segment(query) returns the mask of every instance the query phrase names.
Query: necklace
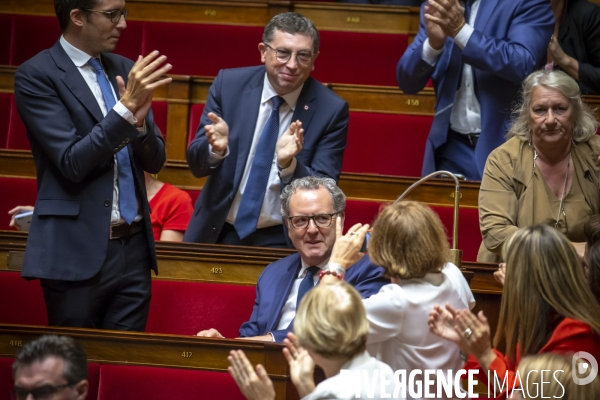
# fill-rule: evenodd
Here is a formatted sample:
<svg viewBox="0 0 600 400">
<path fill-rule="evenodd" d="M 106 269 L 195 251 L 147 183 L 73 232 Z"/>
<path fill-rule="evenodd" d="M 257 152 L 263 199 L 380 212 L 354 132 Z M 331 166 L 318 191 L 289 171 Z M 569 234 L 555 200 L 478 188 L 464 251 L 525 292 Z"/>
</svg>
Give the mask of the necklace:
<svg viewBox="0 0 600 400">
<path fill-rule="evenodd" d="M 560 218 L 561 212 L 564 218 L 566 223 L 566 217 L 564 208 L 563 203 L 566 196 L 566 188 L 568 180 L 569 175 L 569 171 L 571 160 L 572 162 L 571 152 L 569 152 L 568 160 L 566 170 L 565 177 L 562 190 L 562 194 L 561 194 L 559 206 L 556 219 L 555 229 L 558 229 Z M 535 171 L 537 157 L 538 155 L 537 151 L 534 147 L 534 154 L 533 167 Z"/>
</svg>

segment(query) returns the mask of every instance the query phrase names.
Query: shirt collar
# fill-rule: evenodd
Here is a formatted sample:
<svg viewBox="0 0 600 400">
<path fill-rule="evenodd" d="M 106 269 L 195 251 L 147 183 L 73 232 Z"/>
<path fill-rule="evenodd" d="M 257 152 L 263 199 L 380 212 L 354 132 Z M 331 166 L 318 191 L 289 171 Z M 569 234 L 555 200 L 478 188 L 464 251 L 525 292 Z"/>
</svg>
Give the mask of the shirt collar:
<svg viewBox="0 0 600 400">
<path fill-rule="evenodd" d="M 267 75 L 265 72 L 264 82 L 261 100 L 262 105 L 273 97 L 278 95 L 268 79 Z M 294 110 L 301 91 L 302 91 L 303 83 L 299 88 L 292 92 L 285 95 L 281 96 L 289 107 Z"/>
<path fill-rule="evenodd" d="M 302 267 L 299 273 L 298 277 L 300 277 L 304 276 L 305 271 L 311 266 L 302 259 L 301 260 Z M 329 260 L 329 258 L 326 259 L 326 260 L 316 266 L 320 269 L 322 270 L 324 266 L 328 264 Z"/>
<path fill-rule="evenodd" d="M 79 49 L 75 47 L 71 44 L 61 35 L 60 39 L 60 43 L 63 48 L 69 57 L 73 62 L 76 66 L 80 68 L 86 65 L 91 57 L 90 55 Z"/>
</svg>

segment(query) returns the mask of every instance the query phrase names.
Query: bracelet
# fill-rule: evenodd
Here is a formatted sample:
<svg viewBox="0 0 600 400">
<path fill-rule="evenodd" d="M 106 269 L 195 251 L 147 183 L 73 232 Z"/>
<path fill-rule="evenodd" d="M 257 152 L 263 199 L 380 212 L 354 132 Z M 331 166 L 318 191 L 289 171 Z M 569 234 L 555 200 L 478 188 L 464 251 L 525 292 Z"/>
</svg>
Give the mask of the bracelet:
<svg viewBox="0 0 600 400">
<path fill-rule="evenodd" d="M 326 269 L 322 270 L 321 271 L 319 275 L 319 280 L 320 280 L 326 275 L 331 275 L 335 276 L 342 281 L 344 280 L 344 276 L 341 274 L 340 273 L 329 270 L 324 270 Z"/>
<path fill-rule="evenodd" d="M 327 274 L 331 274 L 336 276 L 341 280 L 343 280 L 345 276 L 346 272 L 346 271 L 340 264 L 336 263 L 329 263 L 322 269 L 320 276 L 320 280 L 323 275 Z"/>
</svg>

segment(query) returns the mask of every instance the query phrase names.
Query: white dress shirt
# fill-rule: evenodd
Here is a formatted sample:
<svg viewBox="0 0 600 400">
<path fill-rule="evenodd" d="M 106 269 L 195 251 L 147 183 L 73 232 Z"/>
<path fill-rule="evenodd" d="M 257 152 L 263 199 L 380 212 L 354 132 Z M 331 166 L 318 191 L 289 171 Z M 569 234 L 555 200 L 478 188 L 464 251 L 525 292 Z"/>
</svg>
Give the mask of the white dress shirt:
<svg viewBox="0 0 600 400">
<path fill-rule="evenodd" d="M 263 130 L 271 114 L 272 106 L 271 98 L 278 95 L 270 83 L 265 72 L 262 95 L 257 119 L 250 149 L 240 184 L 226 219 L 228 223 L 233 225 L 247 184 L 259 140 Z M 274 151 L 271 169 L 264 198 L 257 225 L 258 229 L 283 224 L 280 212 L 280 180 L 287 184 L 292 177 L 297 164 L 295 156 L 289 167 L 279 171 L 276 153 Z M 291 93 L 281 96 L 286 102 L 279 107 L 279 132 L 278 137 L 282 136 L 290 126 L 298 98 L 303 87 L 303 85 Z M 229 154 L 229 146 L 224 156 L 220 156 L 212 151 L 213 146 L 209 145 L 209 165 L 214 168 Z"/>
<path fill-rule="evenodd" d="M 60 43 L 66 53 L 78 69 L 94 96 L 104 116 L 108 113 L 102 93 L 95 71 L 88 62 L 92 56 L 78 49 L 72 45 L 61 35 Z M 115 225 L 124 222 L 120 215 L 119 204 L 118 171 L 117 159 L 115 153 L 114 160 L 113 197 L 112 201 L 111 218 L 111 225 Z M 116 94 L 111 84 L 110 86 L 115 98 L 116 104 L 112 109 L 133 125 L 137 124 L 137 120 L 134 116 L 121 102 L 116 100 L 119 98 Z M 138 205 L 138 213 L 134 220 L 141 220 L 142 216 L 140 210 L 139 199 L 136 198 Z M 104 70 L 105 77 L 110 81 Z"/>
<path fill-rule="evenodd" d="M 454 131 L 466 134 L 481 132 L 481 117 L 480 104 L 475 94 L 473 69 L 471 65 L 465 63 L 462 70 L 461 85 L 456 93 L 451 114 L 450 125 Z M 464 49 L 474 30 L 473 28 L 481 0 L 475 0 L 472 5 L 469 20 L 461 29 L 454 39 L 455 43 L 462 49 Z M 431 65 L 435 65 L 443 49 L 436 50 L 431 47 L 427 38 L 423 44 L 422 59 Z"/>
<path fill-rule="evenodd" d="M 299 287 L 302 281 L 306 276 L 306 271 L 310 266 L 303 260 L 301 260 L 302 266 L 300 271 L 295 281 L 294 282 L 287 299 L 282 309 L 280 319 L 276 330 L 282 330 L 286 329 L 295 317 L 296 311 L 297 299 Z M 315 286 L 319 282 L 319 273 L 315 273 L 313 277 Z M 329 259 L 316 266 L 321 270 L 328 263 Z"/>
<path fill-rule="evenodd" d="M 393 370 L 431 369 L 450 370 L 454 373 L 462 367 L 462 361 L 457 346 L 429 332 L 428 327 L 428 315 L 435 304 L 443 305 L 447 302 L 456 309 L 472 309 L 475 304 L 473 295 L 461 271 L 454 264 L 446 263 L 440 273 L 431 273 L 420 279 L 411 279 L 383 286 L 378 293 L 363 301 L 370 327 L 367 348 L 371 355 L 391 366 Z"/>
</svg>

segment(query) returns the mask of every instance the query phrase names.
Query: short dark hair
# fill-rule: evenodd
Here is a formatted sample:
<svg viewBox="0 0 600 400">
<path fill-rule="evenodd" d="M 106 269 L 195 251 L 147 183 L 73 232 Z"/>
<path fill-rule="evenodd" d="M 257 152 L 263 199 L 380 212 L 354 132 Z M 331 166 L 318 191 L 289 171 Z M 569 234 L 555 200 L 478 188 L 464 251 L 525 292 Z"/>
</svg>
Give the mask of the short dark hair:
<svg viewBox="0 0 600 400">
<path fill-rule="evenodd" d="M 266 26 L 263 35 L 262 41 L 267 44 L 272 42 L 276 30 L 292 34 L 302 34 L 311 37 L 313 41 L 313 52 L 316 54 L 319 48 L 320 39 L 318 31 L 311 20 L 295 12 L 288 12 L 279 14 L 272 18 Z"/>
<path fill-rule="evenodd" d="M 12 366 L 13 376 L 13 380 L 16 376 L 16 372 L 21 365 L 30 365 L 36 362 L 41 362 L 48 357 L 52 356 L 60 358 L 64 361 L 64 367 L 63 376 L 69 384 L 75 384 L 83 380 L 87 379 L 88 373 L 87 357 L 79 343 L 75 340 L 67 336 L 44 335 L 33 341 L 24 345 L 17 354 L 16 359 Z"/>
<path fill-rule="evenodd" d="M 93 9 L 97 4 L 99 0 L 54 0 L 54 6 L 56 15 L 59 21 L 60 28 L 63 33 L 66 30 L 69 24 L 70 20 L 70 14 L 71 10 L 75 9 L 79 9 L 84 15 L 89 15 L 90 13 L 87 9 Z"/>
</svg>

